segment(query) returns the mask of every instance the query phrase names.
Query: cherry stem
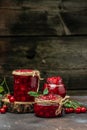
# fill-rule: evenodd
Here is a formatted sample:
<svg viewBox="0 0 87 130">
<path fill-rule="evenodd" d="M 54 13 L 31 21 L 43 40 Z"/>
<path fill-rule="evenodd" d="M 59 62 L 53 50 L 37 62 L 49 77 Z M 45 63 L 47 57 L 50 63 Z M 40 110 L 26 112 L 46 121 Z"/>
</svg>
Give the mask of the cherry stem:
<svg viewBox="0 0 87 130">
<path fill-rule="evenodd" d="M 67 100 L 63 103 L 65 106 L 66 107 L 71 107 L 75 109 L 78 107 L 80 107 L 80 104 L 77 102 L 69 100 Z"/>
<path fill-rule="evenodd" d="M 1 84 L 3 87 L 4 83 L 7 89 L 8 93 L 10 93 L 10 91 L 6 81 L 6 80 L 5 76 L 4 79 Z"/>
<path fill-rule="evenodd" d="M 0 85 L 3 86 L 4 82 L 4 80 L 3 80 Z"/>
</svg>

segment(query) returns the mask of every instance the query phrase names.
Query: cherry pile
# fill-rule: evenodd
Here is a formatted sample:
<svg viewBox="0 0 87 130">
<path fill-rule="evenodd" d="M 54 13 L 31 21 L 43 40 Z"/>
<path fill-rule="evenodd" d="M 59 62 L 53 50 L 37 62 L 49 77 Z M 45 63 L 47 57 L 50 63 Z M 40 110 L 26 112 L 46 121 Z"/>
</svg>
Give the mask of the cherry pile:
<svg viewBox="0 0 87 130">
<path fill-rule="evenodd" d="M 76 114 L 82 113 L 86 113 L 87 112 L 87 108 L 84 106 L 80 104 L 76 101 L 73 101 L 69 99 L 69 100 L 64 103 L 63 106 L 66 114 L 73 113 L 78 113 Z"/>
<path fill-rule="evenodd" d="M 11 94 L 7 94 L 7 98 L 8 98 L 10 103 L 14 103 L 15 101 L 14 95 L 13 97 Z"/>
<path fill-rule="evenodd" d="M 0 113 L 2 114 L 6 113 L 7 109 L 8 109 L 7 105 L 3 105 L 0 109 Z"/>
<path fill-rule="evenodd" d="M 13 97 L 10 93 L 10 91 L 8 85 L 6 81 L 6 80 L 5 76 L 3 80 L 0 84 L 0 113 L 2 114 L 6 113 L 7 109 L 8 111 L 8 105 L 7 107 L 6 103 L 2 104 L 2 99 L 5 98 L 9 99 L 10 104 L 11 103 L 14 103 L 15 101 L 14 95 Z M 6 89 L 6 90 L 5 91 L 5 89 Z"/>
<path fill-rule="evenodd" d="M 9 107 L 5 104 L 4 103 L 0 109 L 0 113 L 3 114 L 7 112 L 8 108 Z M 6 96 L 7 100 L 8 98 L 10 103 L 14 103 L 15 101 L 14 95 L 13 97 L 11 94 L 7 94 Z"/>
</svg>

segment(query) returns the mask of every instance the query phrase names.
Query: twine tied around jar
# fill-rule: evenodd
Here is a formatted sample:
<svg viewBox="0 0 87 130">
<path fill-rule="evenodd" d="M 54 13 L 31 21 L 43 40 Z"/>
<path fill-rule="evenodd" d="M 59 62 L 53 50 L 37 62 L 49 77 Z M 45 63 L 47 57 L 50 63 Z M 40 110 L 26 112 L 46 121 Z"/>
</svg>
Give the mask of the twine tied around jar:
<svg viewBox="0 0 87 130">
<path fill-rule="evenodd" d="M 57 115 L 59 115 L 60 114 L 62 110 L 63 102 L 65 102 L 68 98 L 69 100 L 70 96 L 66 96 L 63 98 L 61 98 L 58 104 L 59 104 L 59 106 L 55 113 Z"/>
<path fill-rule="evenodd" d="M 28 71 L 27 72 L 25 68 L 25 71 L 16 70 L 12 71 L 12 74 L 15 75 L 28 76 L 33 76 L 31 77 L 38 76 L 40 80 L 42 80 L 44 79 L 40 77 L 40 71 L 36 70 Z"/>
</svg>

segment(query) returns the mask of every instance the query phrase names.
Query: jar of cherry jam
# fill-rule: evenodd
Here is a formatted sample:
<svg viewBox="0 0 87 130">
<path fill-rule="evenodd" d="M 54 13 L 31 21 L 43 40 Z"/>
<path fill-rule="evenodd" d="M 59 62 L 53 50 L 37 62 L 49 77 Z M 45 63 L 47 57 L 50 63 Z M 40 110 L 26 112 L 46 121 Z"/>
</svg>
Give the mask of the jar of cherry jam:
<svg viewBox="0 0 87 130">
<path fill-rule="evenodd" d="M 42 90 L 43 92 L 45 88 L 46 89 L 47 88 L 50 94 L 51 93 L 57 94 L 64 98 L 66 95 L 66 88 L 61 77 L 59 76 L 57 77 L 50 77 L 46 79 L 46 84 L 45 82 L 42 88 Z"/>
<path fill-rule="evenodd" d="M 37 92 L 39 88 L 40 74 L 41 73 L 37 70 L 23 69 L 17 69 L 19 70 L 14 70 L 12 73 L 14 77 L 14 97 L 16 101 L 25 102 L 33 102 L 34 101 L 34 97 L 29 95 L 28 93 L 29 91 L 33 91 Z"/>
<path fill-rule="evenodd" d="M 47 94 L 49 95 L 44 95 L 40 96 L 37 98 L 35 98 L 34 111 L 36 116 L 47 118 L 58 117 L 62 116 L 62 110 L 63 112 L 62 105 L 62 97 L 57 95 L 51 94 Z"/>
</svg>

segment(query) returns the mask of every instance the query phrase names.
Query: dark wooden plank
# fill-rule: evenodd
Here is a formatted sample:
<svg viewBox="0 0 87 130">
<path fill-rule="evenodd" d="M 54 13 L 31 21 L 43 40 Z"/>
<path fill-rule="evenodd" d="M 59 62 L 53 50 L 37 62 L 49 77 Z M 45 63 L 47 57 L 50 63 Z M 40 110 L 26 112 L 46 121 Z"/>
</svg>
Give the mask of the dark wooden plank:
<svg viewBox="0 0 87 130">
<path fill-rule="evenodd" d="M 15 1 L 9 0 L 1 0 L 0 3 L 0 35 L 4 36 L 5 35 L 34 35 L 32 36 L 37 35 L 39 36 L 44 35 L 48 36 L 57 35 L 86 35 L 87 33 L 87 10 L 87 1 L 85 0 L 74 0 L 76 1 L 70 0 L 40 0 L 36 2 L 36 0 L 13 0 Z M 62 3 L 60 2 L 63 1 Z"/>
<path fill-rule="evenodd" d="M 0 75 L 1 77 L 5 76 L 9 79 L 12 80 L 12 70 L 16 69 L 25 68 L 37 69 L 41 71 L 41 76 L 45 78 L 49 76 L 54 76 L 58 75 L 62 76 L 66 85 L 68 89 L 87 89 L 87 37 L 59 37 L 61 38 L 55 37 L 11 37 L 7 38 L 0 38 Z M 42 85 L 43 83 L 45 81 L 42 81 Z"/>
</svg>

